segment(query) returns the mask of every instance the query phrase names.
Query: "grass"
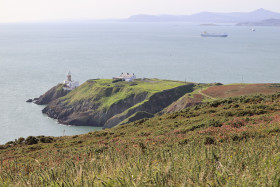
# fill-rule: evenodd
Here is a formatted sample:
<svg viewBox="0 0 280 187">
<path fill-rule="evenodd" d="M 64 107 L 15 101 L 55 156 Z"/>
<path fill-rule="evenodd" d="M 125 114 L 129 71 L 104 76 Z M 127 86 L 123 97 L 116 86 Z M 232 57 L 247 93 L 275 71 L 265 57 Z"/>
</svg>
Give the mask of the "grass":
<svg viewBox="0 0 280 187">
<path fill-rule="evenodd" d="M 271 95 L 262 95 L 246 96 L 215 100 L 209 103 L 188 108 L 183 111 L 141 120 L 113 128 L 77 136 L 52 138 L 44 137 L 36 137 L 37 143 L 29 145 L 22 139 L 0 146 L 0 186 L 280 186 L 280 166 L 280 93 Z M 29 143 L 34 138 L 29 138 Z"/>
<path fill-rule="evenodd" d="M 63 91 L 63 86 L 65 85 L 61 84 L 58 84 L 56 90 L 57 92 L 62 91 Z"/>
<path fill-rule="evenodd" d="M 125 99 L 125 98 L 132 97 L 143 94 L 149 97 L 158 92 L 159 92 L 187 84 L 185 82 L 154 79 L 150 79 L 142 80 L 138 79 L 131 82 L 120 82 L 112 83 L 112 79 L 101 79 L 99 80 L 90 80 L 86 82 L 61 99 L 63 99 L 65 103 L 71 104 L 82 101 L 87 100 L 93 101 L 100 104 L 100 109 L 107 109 L 113 104 Z"/>
</svg>

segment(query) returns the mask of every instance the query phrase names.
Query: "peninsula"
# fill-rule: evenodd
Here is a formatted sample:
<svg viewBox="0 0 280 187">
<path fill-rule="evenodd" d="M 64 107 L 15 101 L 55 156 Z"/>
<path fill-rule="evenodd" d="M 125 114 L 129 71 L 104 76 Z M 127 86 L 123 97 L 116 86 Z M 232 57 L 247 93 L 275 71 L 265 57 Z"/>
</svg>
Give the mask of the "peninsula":
<svg viewBox="0 0 280 187">
<path fill-rule="evenodd" d="M 88 126 L 96 126 L 108 128 L 121 124 L 134 121 L 139 119 L 152 117 L 156 114 L 187 93 L 192 92 L 196 84 L 176 81 L 153 79 L 134 79 L 132 83 L 130 79 L 126 78 L 124 79 L 128 81 L 116 81 L 116 77 L 114 80 L 110 79 L 101 79 L 89 80 L 71 91 L 69 89 L 65 90 L 63 84 L 59 84 L 51 89 L 39 98 L 36 102 L 38 104 L 48 105 L 43 110 L 43 112 L 52 118 L 57 119 L 59 123 L 71 125 Z"/>
</svg>

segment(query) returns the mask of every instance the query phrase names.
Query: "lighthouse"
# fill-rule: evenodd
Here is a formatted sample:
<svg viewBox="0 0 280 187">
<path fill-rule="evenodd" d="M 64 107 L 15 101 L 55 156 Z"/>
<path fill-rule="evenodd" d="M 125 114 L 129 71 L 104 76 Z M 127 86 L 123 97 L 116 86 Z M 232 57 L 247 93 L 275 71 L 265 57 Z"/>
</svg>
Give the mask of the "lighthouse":
<svg viewBox="0 0 280 187">
<path fill-rule="evenodd" d="M 77 81 L 72 80 L 71 77 L 71 72 L 69 71 L 66 77 L 66 80 L 62 83 L 64 83 L 64 85 L 63 89 L 66 90 L 72 90 L 78 87 L 79 86 L 79 82 Z"/>
<path fill-rule="evenodd" d="M 72 81 L 71 78 L 71 72 L 69 70 L 67 77 L 67 81 L 71 82 Z"/>
</svg>

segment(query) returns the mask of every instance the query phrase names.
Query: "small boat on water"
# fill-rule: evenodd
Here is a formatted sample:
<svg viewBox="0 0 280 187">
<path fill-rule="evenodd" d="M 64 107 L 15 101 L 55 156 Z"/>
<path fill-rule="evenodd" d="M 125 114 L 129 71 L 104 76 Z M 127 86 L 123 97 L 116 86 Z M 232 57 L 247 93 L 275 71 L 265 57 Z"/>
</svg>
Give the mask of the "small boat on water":
<svg viewBox="0 0 280 187">
<path fill-rule="evenodd" d="M 201 33 L 201 36 L 204 37 L 228 37 L 228 35 L 226 34 L 210 33 L 205 32 Z"/>
</svg>

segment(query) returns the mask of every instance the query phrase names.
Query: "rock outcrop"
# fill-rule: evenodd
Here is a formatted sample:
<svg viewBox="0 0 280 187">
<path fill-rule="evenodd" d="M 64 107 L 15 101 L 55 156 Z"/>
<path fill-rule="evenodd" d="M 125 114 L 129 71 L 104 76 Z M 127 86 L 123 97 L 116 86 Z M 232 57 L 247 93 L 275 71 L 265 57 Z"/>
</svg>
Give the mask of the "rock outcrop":
<svg viewBox="0 0 280 187">
<path fill-rule="evenodd" d="M 32 99 L 28 99 L 28 100 L 25 101 L 29 103 L 33 101 Z"/>
<path fill-rule="evenodd" d="M 50 103 L 50 102 L 55 100 L 68 94 L 71 91 L 65 90 L 63 88 L 63 84 L 57 84 L 59 85 L 55 86 L 48 91 L 44 94 L 42 95 L 38 98 L 34 99 L 36 104 L 41 105 L 45 105 Z"/>
</svg>

